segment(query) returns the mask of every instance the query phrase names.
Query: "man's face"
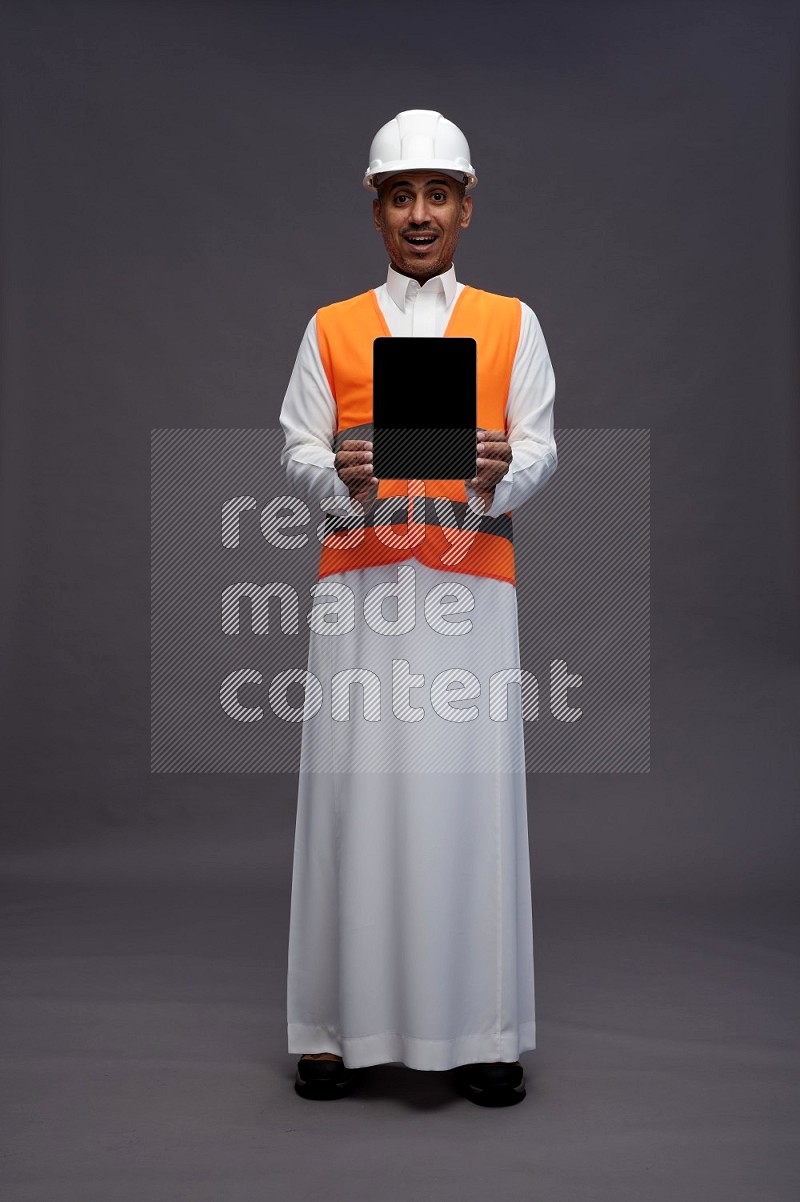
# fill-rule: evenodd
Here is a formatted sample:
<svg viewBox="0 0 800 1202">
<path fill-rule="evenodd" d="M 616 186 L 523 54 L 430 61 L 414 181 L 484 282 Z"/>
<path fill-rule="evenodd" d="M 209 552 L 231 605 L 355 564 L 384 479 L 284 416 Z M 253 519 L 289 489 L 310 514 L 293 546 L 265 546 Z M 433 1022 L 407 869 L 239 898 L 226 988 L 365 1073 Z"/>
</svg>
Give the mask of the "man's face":
<svg viewBox="0 0 800 1202">
<path fill-rule="evenodd" d="M 380 185 L 378 198 L 373 200 L 374 226 L 381 233 L 393 267 L 400 273 L 417 279 L 421 284 L 450 268 L 461 230 L 469 225 L 472 209 L 472 196 L 462 196 L 457 181 L 446 174 L 429 171 L 410 171 L 391 176 Z"/>
</svg>

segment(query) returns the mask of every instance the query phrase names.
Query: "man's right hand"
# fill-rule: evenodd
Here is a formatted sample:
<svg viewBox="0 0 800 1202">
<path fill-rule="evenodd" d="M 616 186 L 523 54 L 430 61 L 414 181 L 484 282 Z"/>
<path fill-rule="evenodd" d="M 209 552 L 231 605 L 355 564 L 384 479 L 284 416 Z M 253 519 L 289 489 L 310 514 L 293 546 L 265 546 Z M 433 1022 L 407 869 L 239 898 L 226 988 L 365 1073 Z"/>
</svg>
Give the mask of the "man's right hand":
<svg viewBox="0 0 800 1202">
<path fill-rule="evenodd" d="M 379 480 L 372 474 L 372 453 L 373 445 L 371 441 L 350 439 L 343 441 L 335 456 L 334 463 L 338 476 L 348 487 L 351 500 L 358 500 L 368 509 L 377 497 Z"/>
</svg>

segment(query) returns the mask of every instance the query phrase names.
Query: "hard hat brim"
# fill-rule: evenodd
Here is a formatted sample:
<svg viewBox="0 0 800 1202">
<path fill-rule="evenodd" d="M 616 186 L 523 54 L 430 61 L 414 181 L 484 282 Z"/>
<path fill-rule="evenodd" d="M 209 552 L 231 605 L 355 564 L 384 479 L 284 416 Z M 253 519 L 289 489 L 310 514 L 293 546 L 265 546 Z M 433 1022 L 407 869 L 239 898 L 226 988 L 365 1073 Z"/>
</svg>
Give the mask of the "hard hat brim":
<svg viewBox="0 0 800 1202">
<path fill-rule="evenodd" d="M 365 189 L 377 191 L 376 179 L 408 171 L 426 170 L 431 171 L 440 171 L 455 178 L 460 178 L 466 181 L 466 191 L 470 191 L 477 184 L 477 177 L 474 171 L 453 166 L 452 160 L 432 160 L 413 162 L 399 160 L 382 163 L 379 169 L 368 169 L 362 182 Z"/>
</svg>

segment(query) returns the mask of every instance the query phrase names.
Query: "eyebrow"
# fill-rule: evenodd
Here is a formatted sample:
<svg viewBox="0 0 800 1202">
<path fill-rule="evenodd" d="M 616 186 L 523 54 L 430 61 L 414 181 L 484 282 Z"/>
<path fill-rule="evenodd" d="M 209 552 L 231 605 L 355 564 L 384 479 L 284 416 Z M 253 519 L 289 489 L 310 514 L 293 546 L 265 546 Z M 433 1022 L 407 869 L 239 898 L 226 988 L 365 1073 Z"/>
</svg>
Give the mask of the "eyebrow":
<svg viewBox="0 0 800 1202">
<path fill-rule="evenodd" d="M 436 185 L 440 186 L 444 185 L 449 187 L 452 184 L 453 180 L 438 179 L 428 180 L 424 186 L 426 187 Z M 410 181 L 405 181 L 401 180 L 392 185 L 390 190 L 393 191 L 397 188 L 400 187 L 410 188 L 414 186 Z"/>
</svg>

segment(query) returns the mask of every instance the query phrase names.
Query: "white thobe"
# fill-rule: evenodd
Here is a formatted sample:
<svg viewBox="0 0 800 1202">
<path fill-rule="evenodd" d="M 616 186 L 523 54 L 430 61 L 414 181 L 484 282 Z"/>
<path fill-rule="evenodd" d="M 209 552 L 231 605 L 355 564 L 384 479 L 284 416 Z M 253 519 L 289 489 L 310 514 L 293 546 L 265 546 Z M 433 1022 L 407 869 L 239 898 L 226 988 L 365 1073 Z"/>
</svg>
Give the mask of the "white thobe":
<svg viewBox="0 0 800 1202">
<path fill-rule="evenodd" d="M 289 930 L 287 991 L 288 1051 L 295 1053 L 333 1051 L 351 1068 L 398 1061 L 414 1069 L 445 1070 L 460 1064 L 515 1059 L 535 1045 L 533 938 L 523 736 L 518 686 L 502 687 L 495 698 L 490 677 L 519 668 L 516 590 L 509 582 L 429 567 L 412 557 L 414 596 L 382 614 L 403 628 L 399 635 L 376 631 L 365 616 L 364 603 L 374 585 L 399 581 L 398 565 L 378 565 L 324 577 L 320 585 L 345 585 L 355 597 L 355 623 L 346 633 L 310 635 L 308 670 L 323 684 L 324 704 L 303 725 Z M 525 303 L 506 407 L 506 426 L 514 458 L 486 513 L 495 517 L 519 507 L 547 483 L 557 464 L 553 427 L 554 376 L 541 326 Z M 314 317 L 305 331 L 280 416 L 286 444 L 281 458 L 293 493 L 342 519 L 328 498 L 349 496 L 333 465 L 337 412 L 320 357 Z M 442 336 L 461 289 L 453 268 L 423 285 L 388 268 L 387 282 L 374 290 L 392 336 Z M 377 677 L 379 701 L 358 685 L 350 688 L 350 710 L 333 707 L 333 677 L 346 668 Z M 453 605 L 445 619 L 428 608 L 432 588 L 447 584 L 459 588 L 438 598 Z M 459 696 L 446 681 L 457 668 L 462 682 Z M 402 662 L 403 698 L 392 674 Z"/>
</svg>

